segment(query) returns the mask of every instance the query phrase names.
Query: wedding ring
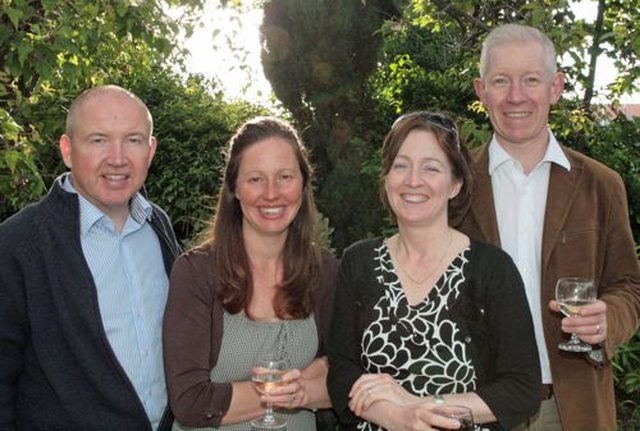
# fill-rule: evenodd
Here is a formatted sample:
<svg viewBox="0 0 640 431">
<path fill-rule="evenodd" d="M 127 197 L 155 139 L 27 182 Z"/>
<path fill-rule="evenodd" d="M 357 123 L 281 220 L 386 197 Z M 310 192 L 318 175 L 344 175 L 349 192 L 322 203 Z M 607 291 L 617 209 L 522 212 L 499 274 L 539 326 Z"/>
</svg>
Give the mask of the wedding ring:
<svg viewBox="0 0 640 431">
<path fill-rule="evenodd" d="M 596 324 L 596 334 L 600 334 L 601 330 L 601 328 L 600 324 Z"/>
<path fill-rule="evenodd" d="M 292 402 L 297 400 L 297 396 L 296 393 L 292 393 L 290 397 L 291 401 Z"/>
</svg>

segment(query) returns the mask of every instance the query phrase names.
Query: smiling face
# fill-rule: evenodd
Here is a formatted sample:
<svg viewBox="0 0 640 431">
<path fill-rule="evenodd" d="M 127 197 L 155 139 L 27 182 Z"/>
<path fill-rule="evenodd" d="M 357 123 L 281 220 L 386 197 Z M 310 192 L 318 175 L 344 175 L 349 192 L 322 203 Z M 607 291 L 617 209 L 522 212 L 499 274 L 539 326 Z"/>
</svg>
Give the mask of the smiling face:
<svg viewBox="0 0 640 431">
<path fill-rule="evenodd" d="M 542 45 L 535 41 L 519 41 L 517 42 L 506 42 L 495 46 L 488 52 L 486 73 L 483 78 L 474 80 L 475 92 L 488 111 L 498 142 L 508 149 L 512 146 L 527 144 L 538 146 L 546 146 L 548 139 L 548 117 L 551 106 L 559 100 L 563 87 L 563 75 L 559 72 L 552 73 L 545 66 L 545 55 Z"/>
<path fill-rule="evenodd" d="M 72 111 L 72 127 L 60 140 L 61 153 L 66 166 L 71 169 L 73 184 L 76 190 L 118 224 L 126 219 L 129 209 L 129 202 L 133 195 L 141 189 L 147 176 L 148 168 L 156 149 L 156 141 L 151 135 L 151 124 L 148 112 L 142 103 L 121 89 L 105 88 L 87 95 Z"/>
<path fill-rule="evenodd" d="M 462 184 L 460 180 L 454 179 L 450 162 L 433 132 L 421 129 L 415 129 L 410 131 L 402 143 L 385 178 L 384 186 L 389 205 L 395 216 L 399 225 L 420 225 L 426 223 L 442 222 L 447 223 L 448 207 L 448 201 L 457 195 Z"/>
<path fill-rule="evenodd" d="M 296 216 L 303 202 L 303 176 L 295 153 L 290 143 L 280 137 L 271 137 L 258 142 L 245 149 L 241 157 L 235 189 L 235 194 L 240 204 L 243 215 L 243 232 L 247 235 L 251 231 L 261 236 L 273 236 L 286 235 L 289 226 Z"/>
</svg>

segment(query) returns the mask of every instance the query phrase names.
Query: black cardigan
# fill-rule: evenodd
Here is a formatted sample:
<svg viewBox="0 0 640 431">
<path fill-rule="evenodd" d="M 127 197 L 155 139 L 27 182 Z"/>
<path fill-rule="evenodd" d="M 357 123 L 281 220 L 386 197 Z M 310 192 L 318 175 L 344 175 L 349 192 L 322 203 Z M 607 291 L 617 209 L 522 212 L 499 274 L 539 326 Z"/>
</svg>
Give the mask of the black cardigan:
<svg viewBox="0 0 640 431">
<path fill-rule="evenodd" d="M 472 240 L 467 278 L 457 301 L 449 306 L 469 348 L 478 380 L 476 392 L 490 408 L 500 423 L 490 425 L 493 430 L 507 429 L 536 413 L 540 403 L 539 393 L 541 377 L 532 320 L 521 277 L 510 257 L 498 247 Z M 360 375 L 366 373 L 360 361 L 362 332 L 369 325 L 371 309 L 382 294 L 384 287 L 373 275 L 374 251 L 382 245 L 383 237 L 357 242 L 345 250 L 340 266 L 329 346 L 329 362 L 328 388 L 334 408 L 343 423 L 354 425 L 358 420 L 348 407 L 350 389 Z"/>
<path fill-rule="evenodd" d="M 0 224 L 0 355 L 0 430 L 57 431 L 94 431 L 151 430 L 151 424 L 133 386 L 108 343 L 99 312 L 96 288 L 81 248 L 78 195 L 63 191 L 59 177 L 48 194 L 38 203 L 30 206 Z M 151 224 L 159 239 L 167 275 L 180 251 L 167 215 L 154 205 Z M 167 407 L 159 430 L 170 430 L 172 417 Z"/>
</svg>

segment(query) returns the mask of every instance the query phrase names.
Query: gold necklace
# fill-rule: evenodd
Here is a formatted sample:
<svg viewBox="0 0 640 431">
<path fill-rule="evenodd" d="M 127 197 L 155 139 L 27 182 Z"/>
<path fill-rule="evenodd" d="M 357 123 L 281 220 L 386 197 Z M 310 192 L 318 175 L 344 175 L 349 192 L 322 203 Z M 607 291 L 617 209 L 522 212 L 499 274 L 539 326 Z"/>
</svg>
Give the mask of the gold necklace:
<svg viewBox="0 0 640 431">
<path fill-rule="evenodd" d="M 400 239 L 398 235 L 398 237 L 395 249 L 396 259 L 396 265 L 400 271 L 406 275 L 408 279 L 414 283 L 420 289 L 424 283 L 433 276 L 433 274 L 442 266 L 445 257 L 447 253 L 450 248 L 452 241 L 452 231 L 449 231 L 449 239 L 447 245 L 440 256 L 438 260 L 437 265 L 433 267 L 426 277 L 421 280 L 417 280 L 410 275 L 407 270 L 400 265 L 399 252 Z"/>
</svg>

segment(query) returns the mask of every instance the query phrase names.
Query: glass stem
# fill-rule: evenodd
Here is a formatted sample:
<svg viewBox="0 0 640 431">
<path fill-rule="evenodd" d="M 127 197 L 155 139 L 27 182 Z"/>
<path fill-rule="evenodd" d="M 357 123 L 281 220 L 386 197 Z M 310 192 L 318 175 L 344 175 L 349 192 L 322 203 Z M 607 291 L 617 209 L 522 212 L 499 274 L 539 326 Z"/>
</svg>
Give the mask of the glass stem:
<svg viewBox="0 0 640 431">
<path fill-rule="evenodd" d="M 265 414 L 264 421 L 267 422 L 272 422 L 274 421 L 274 417 L 272 408 L 272 404 L 271 401 L 267 401 L 266 409 Z"/>
</svg>

